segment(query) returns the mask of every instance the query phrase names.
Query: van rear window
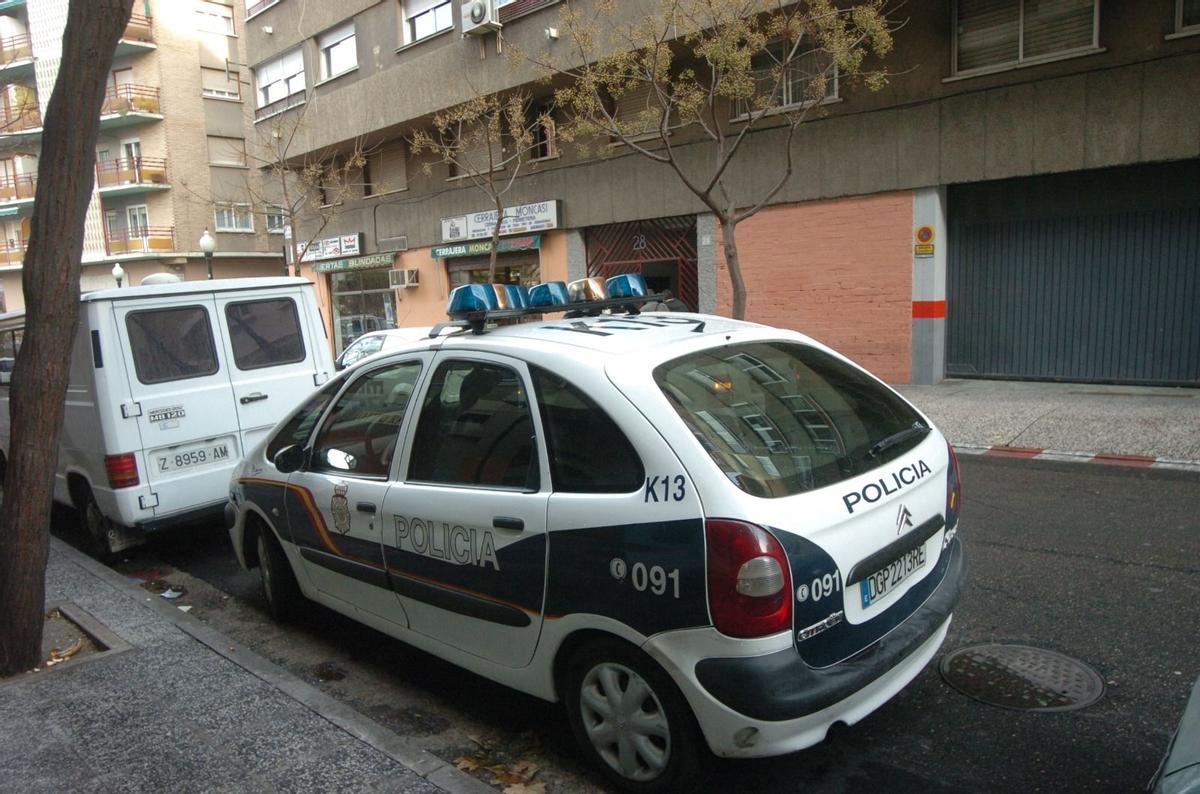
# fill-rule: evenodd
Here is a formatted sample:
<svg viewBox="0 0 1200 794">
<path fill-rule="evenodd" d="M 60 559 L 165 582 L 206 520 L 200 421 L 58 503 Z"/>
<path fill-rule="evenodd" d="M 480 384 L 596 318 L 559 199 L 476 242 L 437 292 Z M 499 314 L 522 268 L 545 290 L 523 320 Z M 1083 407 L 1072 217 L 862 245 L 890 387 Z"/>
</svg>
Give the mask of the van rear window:
<svg viewBox="0 0 1200 794">
<path fill-rule="evenodd" d="M 153 384 L 199 377 L 215 374 L 219 368 L 208 312 L 201 305 L 131 312 L 125 318 L 137 377 L 143 384 Z"/>
<path fill-rule="evenodd" d="M 792 343 L 772 342 L 724 346 L 678 358 L 655 368 L 654 379 L 698 441 L 731 481 L 751 495 L 773 498 L 792 495 L 839 482 L 887 462 L 914 448 L 929 432 L 914 409 L 884 386 L 856 368 L 816 348 Z"/>
<path fill-rule="evenodd" d="M 292 299 L 281 298 L 227 304 L 225 311 L 235 363 L 239 370 L 256 369 L 303 361 L 306 356 L 296 305 Z"/>
</svg>

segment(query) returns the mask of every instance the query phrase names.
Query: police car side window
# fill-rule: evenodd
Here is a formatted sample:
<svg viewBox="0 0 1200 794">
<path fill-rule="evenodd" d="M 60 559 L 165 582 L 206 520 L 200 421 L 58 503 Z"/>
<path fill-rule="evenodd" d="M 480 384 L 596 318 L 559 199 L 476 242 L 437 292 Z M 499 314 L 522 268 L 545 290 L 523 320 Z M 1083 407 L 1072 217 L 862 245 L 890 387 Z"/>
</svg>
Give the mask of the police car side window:
<svg viewBox="0 0 1200 794">
<path fill-rule="evenodd" d="M 508 487 L 538 490 L 539 480 L 534 433 L 526 391 L 520 375 L 510 367 L 475 361 L 446 361 L 437 368 L 424 401 L 414 441 L 408 479 L 421 482 Z"/>
<path fill-rule="evenodd" d="M 386 476 L 399 439 L 399 431 L 410 398 L 421 369 L 421 362 L 405 362 L 372 370 L 350 384 L 337 400 L 314 440 L 310 466 L 313 470 L 360 476 Z"/>
<path fill-rule="evenodd" d="M 553 491 L 558 492 L 597 493 L 626 493 L 641 489 L 645 480 L 644 467 L 633 446 L 611 418 L 581 390 L 556 375 L 537 367 L 530 367 L 547 444 Z"/>
<path fill-rule="evenodd" d="M 344 378 L 337 378 L 332 380 L 311 396 L 283 425 L 268 443 L 265 449 L 265 455 L 268 460 L 272 460 L 279 450 L 289 445 L 303 445 L 308 439 L 314 426 L 329 402 L 344 382 Z"/>
</svg>

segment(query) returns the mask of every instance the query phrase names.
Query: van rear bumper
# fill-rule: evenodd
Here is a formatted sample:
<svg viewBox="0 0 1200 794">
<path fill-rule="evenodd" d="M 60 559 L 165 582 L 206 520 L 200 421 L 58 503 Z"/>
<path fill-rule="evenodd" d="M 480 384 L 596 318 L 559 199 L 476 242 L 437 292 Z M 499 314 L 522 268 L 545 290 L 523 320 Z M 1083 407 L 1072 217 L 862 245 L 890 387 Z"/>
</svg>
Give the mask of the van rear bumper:
<svg viewBox="0 0 1200 794">
<path fill-rule="evenodd" d="M 185 523 L 215 523 L 222 522 L 224 517 L 224 510 L 227 500 L 222 500 L 166 516 L 156 517 L 134 523 L 136 527 L 145 532 L 152 532 Z"/>
<path fill-rule="evenodd" d="M 966 578 L 967 566 L 961 540 L 956 538 L 948 550 L 950 557 L 942 582 L 919 609 L 887 635 L 848 659 L 824 669 L 808 667 L 793 647 L 759 656 L 703 659 L 695 664 L 695 679 L 708 695 L 727 708 L 752 719 L 775 722 L 796 719 L 832 706 L 866 687 L 901 663 L 946 624 L 959 600 Z"/>
</svg>

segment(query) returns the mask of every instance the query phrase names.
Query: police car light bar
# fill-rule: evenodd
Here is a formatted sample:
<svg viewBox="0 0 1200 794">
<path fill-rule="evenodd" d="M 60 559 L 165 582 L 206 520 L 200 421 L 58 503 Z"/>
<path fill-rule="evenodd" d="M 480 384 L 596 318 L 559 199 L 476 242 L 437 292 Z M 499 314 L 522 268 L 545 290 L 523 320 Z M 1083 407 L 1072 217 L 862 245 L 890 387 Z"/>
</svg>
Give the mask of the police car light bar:
<svg viewBox="0 0 1200 794">
<path fill-rule="evenodd" d="M 603 310 L 621 311 L 633 315 L 640 313 L 639 305 L 654 301 L 665 301 L 671 297 L 669 292 L 653 294 L 649 292 L 643 277 L 638 274 L 624 274 L 609 278 L 602 283 L 598 278 L 579 279 L 568 284 L 560 281 L 544 282 L 527 289 L 521 285 L 485 284 L 468 284 L 457 287 L 451 292 L 447 313 L 453 320 L 435 326 L 430 333 L 431 338 L 437 336 L 446 327 L 470 328 L 475 334 L 483 333 L 487 322 L 555 312 L 565 312 L 567 318 L 599 315 Z"/>
</svg>

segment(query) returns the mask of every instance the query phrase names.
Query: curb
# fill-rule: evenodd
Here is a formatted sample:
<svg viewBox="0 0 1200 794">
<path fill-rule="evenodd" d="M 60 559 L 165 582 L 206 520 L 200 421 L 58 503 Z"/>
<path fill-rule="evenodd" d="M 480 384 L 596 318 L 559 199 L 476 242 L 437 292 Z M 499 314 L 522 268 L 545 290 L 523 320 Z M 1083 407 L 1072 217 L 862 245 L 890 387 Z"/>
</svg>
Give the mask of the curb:
<svg viewBox="0 0 1200 794">
<path fill-rule="evenodd" d="M 179 630 L 288 696 L 335 726 L 407 768 L 427 781 L 452 794 L 496 794 L 496 789 L 474 778 L 447 762 L 317 689 L 286 670 L 227 637 L 193 616 L 160 599 L 146 597 L 146 592 L 119 574 L 60 540 L 50 536 L 51 550 L 156 612 Z"/>
<path fill-rule="evenodd" d="M 1098 464 L 1184 471 L 1200 472 L 1200 462 L 1148 456 L 1108 453 L 1074 452 L 1037 448 L 1012 447 L 1000 445 L 990 446 L 964 445 L 952 444 L 957 454 L 1037 460 L 1046 460 Z"/>
</svg>

